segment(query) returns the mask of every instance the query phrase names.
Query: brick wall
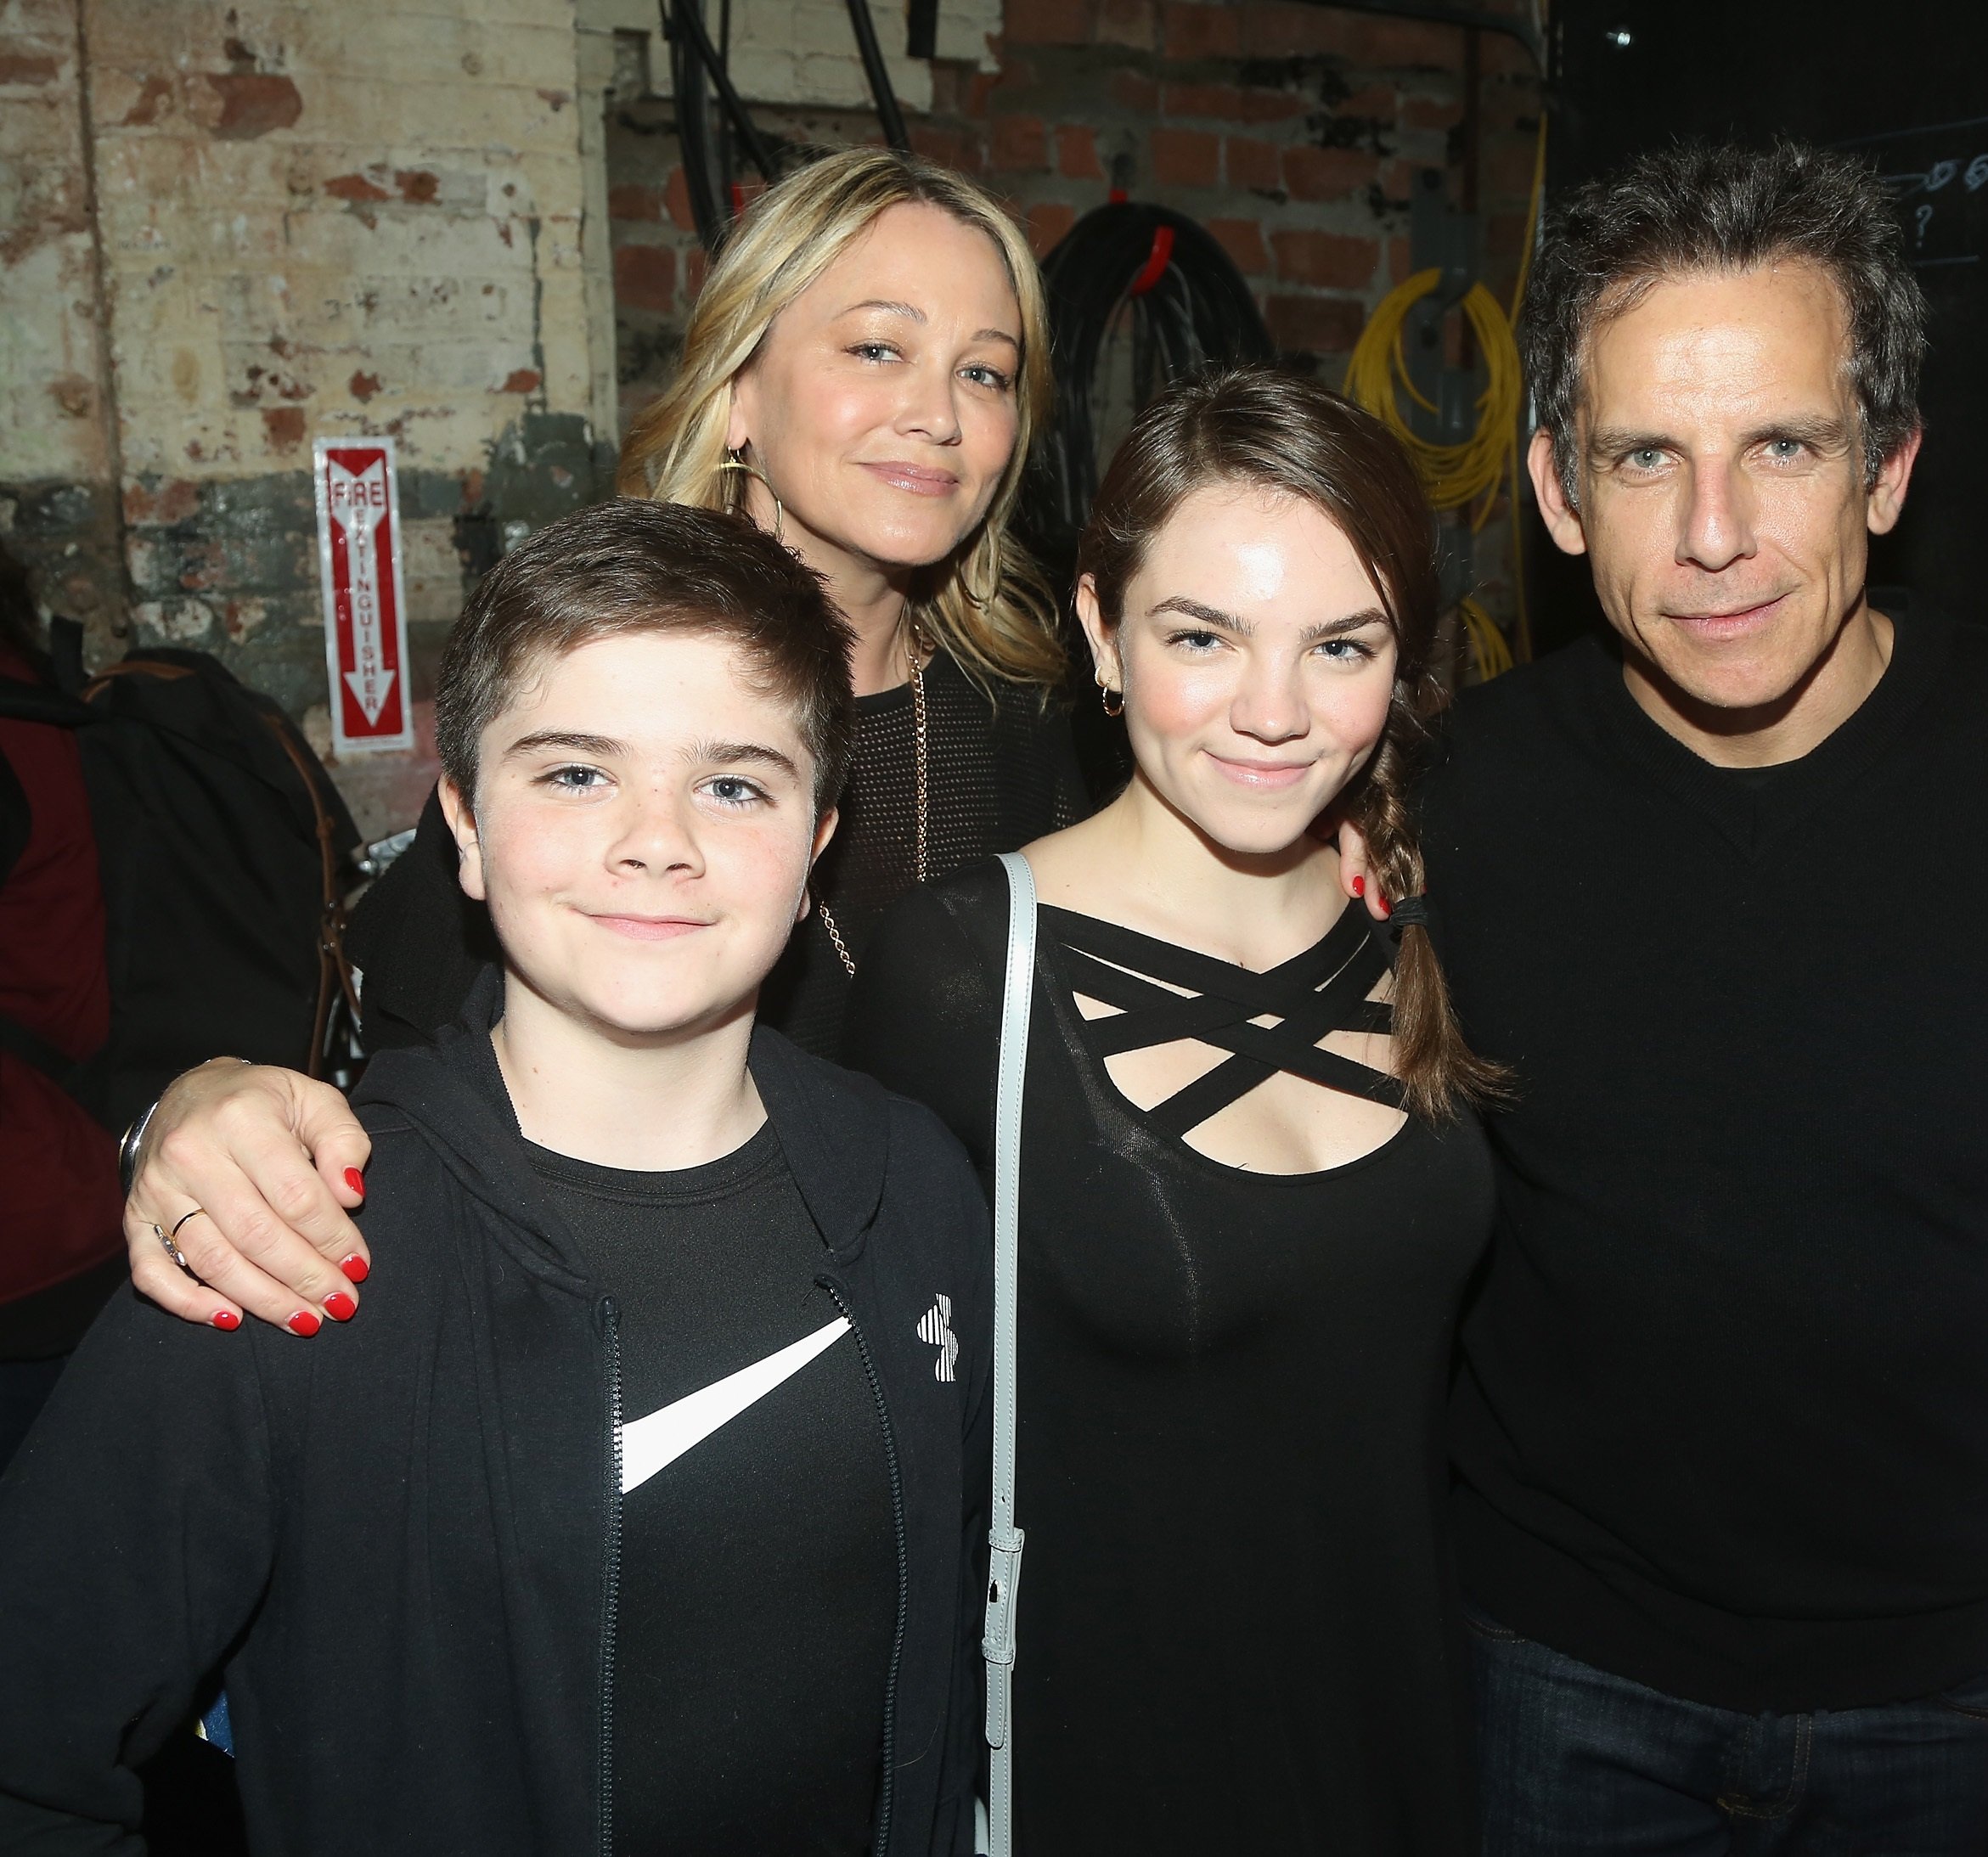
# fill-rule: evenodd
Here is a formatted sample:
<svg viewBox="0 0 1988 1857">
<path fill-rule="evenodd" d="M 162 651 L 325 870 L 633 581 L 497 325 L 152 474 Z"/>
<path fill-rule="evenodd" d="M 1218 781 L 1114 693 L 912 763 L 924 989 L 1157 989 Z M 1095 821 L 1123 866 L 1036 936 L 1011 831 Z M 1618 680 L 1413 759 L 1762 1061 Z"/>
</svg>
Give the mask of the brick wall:
<svg viewBox="0 0 1988 1857">
<path fill-rule="evenodd" d="M 730 0 L 729 71 L 741 93 L 757 103 L 825 108 L 863 106 L 870 96 L 853 37 L 845 0 Z M 581 31 L 611 31 L 640 42 L 656 93 L 667 95 L 667 55 L 656 0 L 577 0 Z M 996 69 L 991 48 L 1001 31 L 1002 0 L 942 0 L 937 17 L 938 59 Z M 870 11 L 893 88 L 906 111 L 923 113 L 932 102 L 932 64 L 905 56 L 908 21 L 907 0 L 870 0 Z M 715 4 L 706 10 L 714 40 L 720 36 L 722 10 Z"/>
<path fill-rule="evenodd" d="M 572 0 L 346 0 L 339 7 L 106 0 L 7 2 L 0 70 L 34 105 L 3 132 L 37 137 L 48 175 L 7 203 L 17 256 L 0 266 L 0 324 L 32 349 L 8 375 L 16 397 L 59 362 L 66 385 L 0 442 L 0 504 L 51 605 L 80 605 L 52 504 L 115 477 L 119 494 L 96 504 L 84 559 L 111 566 L 88 591 L 93 656 L 110 656 L 127 642 L 169 642 L 210 649 L 316 724 L 324 680 L 309 462 L 313 438 L 386 433 L 398 441 L 409 617 L 430 644 L 458 612 L 466 579 L 497 556 L 507 523 L 533 524 L 597 492 L 602 480 L 590 419 L 594 379 L 579 239 L 583 192 Z"/>
<path fill-rule="evenodd" d="M 87 619 L 98 661 L 139 641 L 211 648 L 322 729 L 323 669 L 308 462 L 312 438 L 388 432 L 398 441 L 417 689 L 466 588 L 513 535 L 606 489 L 618 421 L 664 380 L 704 263 L 689 221 L 651 0 L 345 0 L 337 7 L 247 0 L 0 0 L 0 530 L 37 571 L 44 602 Z M 1336 380 L 1366 314 L 1408 267 L 1406 194 L 1418 167 L 1464 167 L 1464 36 L 1456 30 L 1279 0 L 941 0 L 938 59 L 904 60 L 902 3 L 872 3 L 920 149 L 986 179 L 1047 249 L 1116 183 L 1202 219 L 1236 259 L 1287 355 Z M 876 138 L 841 0 L 734 0 L 735 69 L 770 133 L 826 144 Z M 1482 34 L 1476 171 L 1495 288 L 1515 265 L 1539 96 L 1531 66 L 1509 40 Z M 341 770 L 355 795 L 388 774 Z"/>
<path fill-rule="evenodd" d="M 1457 28 L 1281 0 L 1009 0 L 984 55 L 935 61 L 930 104 L 910 125 L 919 150 L 977 176 L 1010 203 L 1041 254 L 1116 185 L 1196 216 L 1218 237 L 1250 284 L 1286 360 L 1337 384 L 1372 307 L 1411 271 L 1407 199 L 1416 172 L 1439 166 L 1461 205 L 1468 143 L 1474 140 L 1476 207 L 1485 217 L 1485 281 L 1507 300 L 1517 268 L 1535 157 L 1541 88 L 1529 55 L 1504 34 L 1480 33 L 1474 134 L 1467 138 L 1466 35 Z M 666 381 L 702 269 L 673 138 L 673 107 L 654 87 L 627 90 L 610 105 L 605 144 L 622 419 Z M 769 133 L 818 145 L 878 139 L 872 113 L 757 100 L 754 116 Z M 1501 616 L 1512 606 L 1506 514 L 1499 510 L 1478 540 L 1479 594 Z"/>
<path fill-rule="evenodd" d="M 8 0 L 0 8 L 0 537 L 38 567 L 43 598 L 91 623 L 103 639 L 125 622 L 116 515 L 115 428 L 105 382 L 107 363 L 91 221 L 73 0 Z"/>
<path fill-rule="evenodd" d="M 1459 29 L 1278 0 L 1009 0 L 988 59 L 940 60 L 932 67 L 932 107 L 912 125 L 919 149 L 981 177 L 1011 204 L 1044 252 L 1116 183 L 1199 217 L 1219 239 L 1254 290 L 1273 335 L 1289 357 L 1336 380 L 1370 310 L 1410 270 L 1406 199 L 1415 169 L 1444 166 L 1461 183 L 1465 37 Z M 622 98 L 611 114 L 607 149 L 623 409 L 640 402 L 666 375 L 685 309 L 701 273 L 665 99 Z M 1478 207 L 1488 217 L 1488 281 L 1506 293 L 1516 266 L 1532 166 L 1540 92 L 1529 58 L 1508 37 L 1480 35 Z M 876 138 L 869 113 L 772 104 L 755 110 L 766 129 L 796 140 L 829 143 Z"/>
</svg>

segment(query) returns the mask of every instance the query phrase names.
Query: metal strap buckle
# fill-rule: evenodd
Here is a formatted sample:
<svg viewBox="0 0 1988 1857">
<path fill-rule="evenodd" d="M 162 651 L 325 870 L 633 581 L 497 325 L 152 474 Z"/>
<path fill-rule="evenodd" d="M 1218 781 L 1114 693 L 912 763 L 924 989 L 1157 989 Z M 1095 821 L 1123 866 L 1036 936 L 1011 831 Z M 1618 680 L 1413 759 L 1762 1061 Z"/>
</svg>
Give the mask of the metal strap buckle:
<svg viewBox="0 0 1988 1857">
<path fill-rule="evenodd" d="M 986 1737 L 990 1747 L 999 1747 L 1006 1744 L 1009 1722 L 1010 1683 L 1016 1658 L 1016 1600 L 1024 1539 L 1023 1530 L 1009 1530 L 1003 1541 L 996 1542 L 990 1533 L 990 1565 L 983 1652 L 988 1666 Z"/>
</svg>

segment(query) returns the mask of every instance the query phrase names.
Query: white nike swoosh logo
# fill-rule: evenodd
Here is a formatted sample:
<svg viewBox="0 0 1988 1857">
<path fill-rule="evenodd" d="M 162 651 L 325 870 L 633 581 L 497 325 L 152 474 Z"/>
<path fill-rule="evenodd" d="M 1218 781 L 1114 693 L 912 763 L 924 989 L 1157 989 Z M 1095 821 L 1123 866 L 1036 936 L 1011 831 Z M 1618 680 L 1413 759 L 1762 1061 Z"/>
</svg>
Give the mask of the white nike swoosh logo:
<svg viewBox="0 0 1988 1857">
<path fill-rule="evenodd" d="M 686 1453 L 805 1366 L 849 1330 L 848 1319 L 838 1317 L 815 1332 L 736 1372 L 622 1427 L 622 1492 L 625 1495 Z"/>
</svg>

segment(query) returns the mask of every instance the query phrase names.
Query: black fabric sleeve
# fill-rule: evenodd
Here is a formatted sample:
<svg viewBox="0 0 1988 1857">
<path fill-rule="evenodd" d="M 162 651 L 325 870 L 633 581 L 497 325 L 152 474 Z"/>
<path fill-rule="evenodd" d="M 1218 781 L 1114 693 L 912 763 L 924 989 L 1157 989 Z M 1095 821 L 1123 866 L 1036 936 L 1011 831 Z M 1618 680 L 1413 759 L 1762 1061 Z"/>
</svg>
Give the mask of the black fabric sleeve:
<svg viewBox="0 0 1988 1857">
<path fill-rule="evenodd" d="M 186 1325 L 127 1291 L 113 1298 L 82 1343 L 0 1485 L 0 1849 L 142 1857 L 143 1787 L 135 1771 L 189 1715 L 199 1685 L 222 1662 L 253 1612 L 273 1566 L 274 1534 L 271 1455 L 255 1336 Z"/>
<path fill-rule="evenodd" d="M 892 905 L 870 941 L 853 988 L 846 1024 L 847 1061 L 935 1111 L 966 1149 L 980 1181 L 962 1181 L 965 1196 L 957 1215 L 974 1235 L 973 1302 L 955 1310 L 955 1326 L 961 1342 L 963 1491 L 957 1640 L 936 1849 L 965 1855 L 974 1849 L 974 1800 L 985 1792 L 983 1632 L 992 1467 L 993 1246 L 984 1189 L 991 1161 L 994 1048 L 999 1034 L 999 997 L 987 984 L 988 957 L 937 891 L 921 886 Z"/>
<path fill-rule="evenodd" d="M 420 816 L 414 841 L 360 899 L 346 933 L 346 949 L 362 974 L 362 1041 L 367 1051 L 432 1044 L 436 1030 L 454 1021 L 482 966 L 499 958 L 487 910 L 463 892 L 459 879 L 459 853 L 436 792 L 431 792 Z"/>
<path fill-rule="evenodd" d="M 962 886 L 949 883 L 944 894 L 924 886 L 909 892 L 887 909 L 867 948 L 853 986 L 845 1018 L 844 1061 L 935 1111 L 966 1148 L 984 1185 L 990 1178 L 1000 1007 L 999 958 L 991 960 L 952 906 Z M 996 869 L 992 881 L 1005 891 L 1005 881 Z"/>
<path fill-rule="evenodd" d="M 1088 816 L 1092 806 L 1067 706 L 1031 686 L 1005 685 L 997 696 L 994 722 L 1000 825 L 999 837 L 984 847 L 989 852 L 1016 848 Z"/>
<path fill-rule="evenodd" d="M 1440 962 L 1445 959 L 1446 927 L 1443 906 L 1450 864 L 1457 801 L 1467 792 L 1454 760 L 1454 707 L 1443 712 L 1432 723 L 1428 741 L 1416 758 L 1406 797 L 1423 861 L 1429 937 Z"/>
</svg>

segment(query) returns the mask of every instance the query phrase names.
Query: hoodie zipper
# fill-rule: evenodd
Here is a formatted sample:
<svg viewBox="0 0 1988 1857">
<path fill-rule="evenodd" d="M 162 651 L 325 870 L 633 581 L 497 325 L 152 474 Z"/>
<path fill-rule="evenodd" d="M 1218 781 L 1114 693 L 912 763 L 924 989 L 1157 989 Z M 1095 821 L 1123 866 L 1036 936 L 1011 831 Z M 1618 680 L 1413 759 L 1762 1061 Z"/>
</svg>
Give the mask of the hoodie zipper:
<svg viewBox="0 0 1988 1857">
<path fill-rule="evenodd" d="M 601 1678 L 598 1775 L 600 1857 L 613 1857 L 614 1704 L 615 1671 L 621 1549 L 622 1463 L 622 1391 L 618 1326 L 618 1306 L 611 1297 L 602 1297 L 595 1308 L 605 1345 L 605 1367 L 610 1430 L 608 1479 L 605 1494 L 605 1524 L 601 1632 Z"/>
<path fill-rule="evenodd" d="M 893 1432 L 881 1381 L 865 1336 L 839 1287 L 825 1277 L 818 1280 L 849 1325 L 878 1412 L 886 1454 L 898 1562 L 898 1607 L 884 1705 L 881 1777 L 874 1849 L 876 1857 L 887 1857 L 894 1787 L 894 1741 L 896 1700 L 908 1612 L 908 1546 L 901 1471 Z"/>
</svg>

